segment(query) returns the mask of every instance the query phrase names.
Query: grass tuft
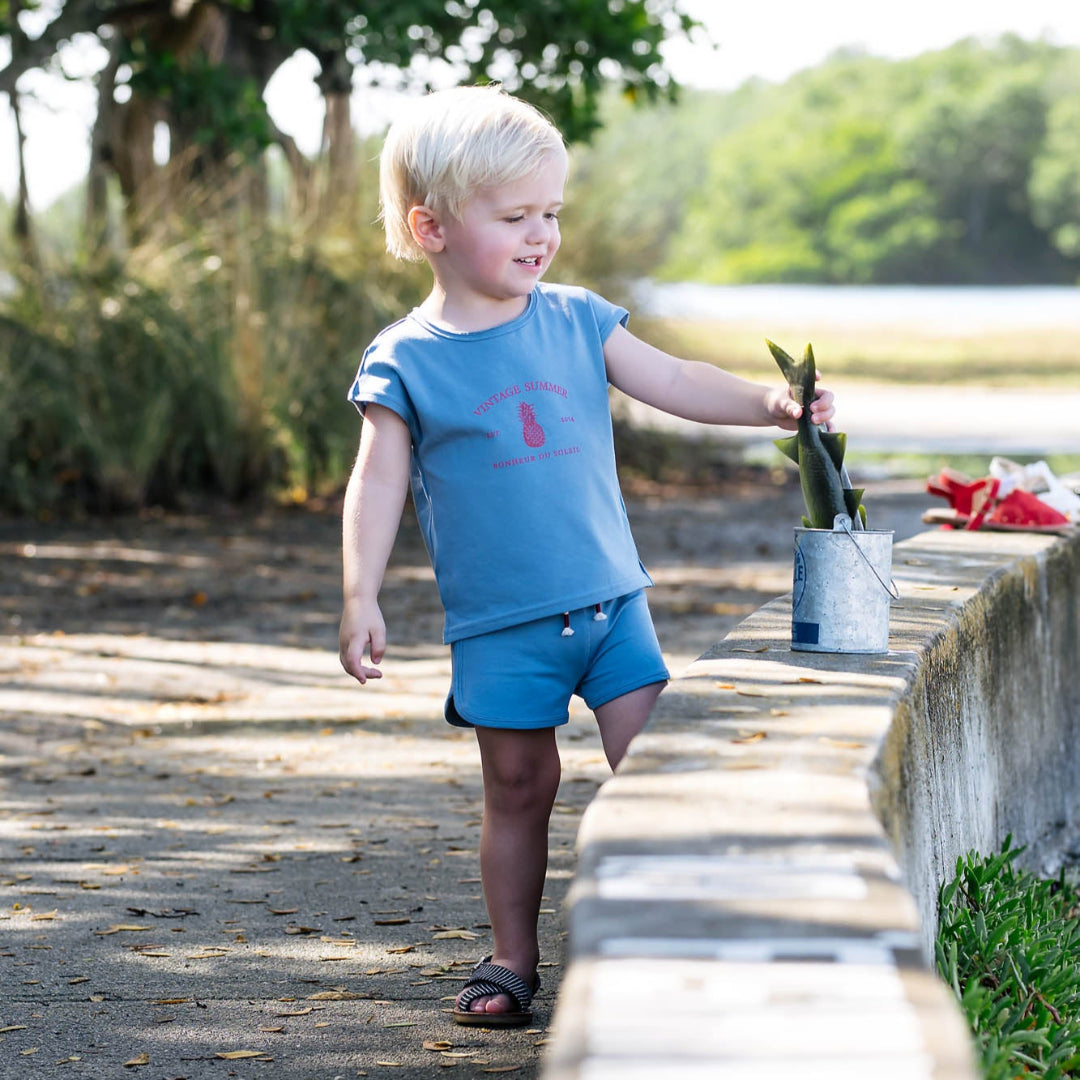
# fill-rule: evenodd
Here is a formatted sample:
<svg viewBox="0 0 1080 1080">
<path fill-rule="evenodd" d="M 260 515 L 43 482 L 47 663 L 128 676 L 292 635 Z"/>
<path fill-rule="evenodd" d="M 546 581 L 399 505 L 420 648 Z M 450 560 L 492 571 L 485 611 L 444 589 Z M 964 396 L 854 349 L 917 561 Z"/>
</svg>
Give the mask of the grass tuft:
<svg viewBox="0 0 1080 1080">
<path fill-rule="evenodd" d="M 1080 940 L 1080 895 L 1063 871 L 1056 879 L 1044 879 L 1013 865 L 1024 848 L 1012 848 L 1010 836 L 998 854 L 986 858 L 973 852 L 957 862 L 956 877 L 939 891 L 940 920 L 935 952 L 939 973 L 952 988 L 969 1021 L 986 1080 L 1006 1080 L 1035 1076 L 1053 1080 L 1080 1077 L 1080 968 L 1075 961 Z"/>
</svg>

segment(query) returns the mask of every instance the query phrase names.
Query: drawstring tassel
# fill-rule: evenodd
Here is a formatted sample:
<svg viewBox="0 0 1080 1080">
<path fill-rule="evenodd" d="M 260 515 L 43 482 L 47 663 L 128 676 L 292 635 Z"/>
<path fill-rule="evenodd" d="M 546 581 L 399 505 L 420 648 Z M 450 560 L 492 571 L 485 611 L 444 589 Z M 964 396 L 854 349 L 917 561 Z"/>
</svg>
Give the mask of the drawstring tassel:
<svg viewBox="0 0 1080 1080">
<path fill-rule="evenodd" d="M 561 636 L 566 637 L 574 636 L 574 631 L 570 625 L 570 617 L 569 612 L 563 613 L 563 621 L 564 627 L 561 633 Z"/>
<path fill-rule="evenodd" d="M 595 613 L 592 620 L 598 622 L 607 621 L 607 615 L 601 610 L 601 606 L 599 603 L 595 605 Z"/>
</svg>

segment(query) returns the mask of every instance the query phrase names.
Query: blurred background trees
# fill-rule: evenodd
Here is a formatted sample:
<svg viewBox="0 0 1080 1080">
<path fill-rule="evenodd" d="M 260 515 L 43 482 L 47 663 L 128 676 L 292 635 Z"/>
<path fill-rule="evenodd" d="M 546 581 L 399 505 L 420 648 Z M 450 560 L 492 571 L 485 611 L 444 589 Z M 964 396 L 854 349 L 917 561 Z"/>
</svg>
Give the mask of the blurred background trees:
<svg viewBox="0 0 1080 1080">
<path fill-rule="evenodd" d="M 0 0 L 0 36 L 11 48 L 0 82 L 19 120 L 20 78 L 38 69 L 63 71 L 65 50 L 91 40 L 102 58 L 93 76 L 98 104 L 88 176 L 52 206 L 32 214 L 25 182 L 6 212 L 0 255 L 11 273 L 0 300 L 0 510 L 28 513 L 180 504 L 195 496 L 306 498 L 341 483 L 355 447 L 357 420 L 342 398 L 365 343 L 423 295 L 425 270 L 388 260 L 375 222 L 377 134 L 363 136 L 366 87 L 421 92 L 430 81 L 497 79 L 550 112 L 571 140 L 574 161 L 557 276 L 617 295 L 636 277 L 713 282 L 930 283 L 1076 283 L 1080 277 L 1080 51 L 1007 37 L 995 42 L 967 41 L 902 62 L 845 52 L 778 85 L 753 80 L 730 93 L 684 92 L 677 97 L 659 51 L 664 38 L 691 28 L 675 0 L 490 0 L 375 0 L 362 4 L 322 0 Z M 315 58 L 324 113 L 320 150 L 306 156 L 269 115 L 264 96 L 275 71 L 302 50 Z"/>
<path fill-rule="evenodd" d="M 40 223 L 30 213 L 24 168 L 7 242 L 15 281 L 0 313 L 0 391 L 9 405 L 0 415 L 0 508 L 26 513 L 73 505 L 101 511 L 180 501 L 192 493 L 240 498 L 273 492 L 298 499 L 341 480 L 356 446 L 357 417 L 343 396 L 362 349 L 375 332 L 418 300 L 424 279 L 417 267 L 394 265 L 384 254 L 375 221 L 374 145 L 360 146 L 351 111 L 365 84 L 421 92 L 433 75 L 463 81 L 496 80 L 550 112 L 570 139 L 585 139 L 598 125 L 602 91 L 610 86 L 644 103 L 674 91 L 658 50 L 663 38 L 691 27 L 674 0 L 538 0 L 528 5 L 493 0 L 371 0 L 362 4 L 323 0 L 73 0 L 64 3 L 0 0 L 0 30 L 12 52 L 0 80 L 19 122 L 19 78 L 38 67 L 63 71 L 64 49 L 93 38 L 104 58 L 95 77 L 98 104 L 88 177 L 73 197 L 82 201 L 81 215 L 67 199 Z M 325 114 L 320 152 L 308 159 L 269 116 L 264 97 L 274 72 L 301 49 L 315 57 Z"/>
<path fill-rule="evenodd" d="M 785 281 L 848 283 L 1074 283 L 1080 273 L 1080 201 L 1080 113 L 1080 52 L 1008 37 L 989 47 L 970 40 L 905 62 L 845 54 L 780 86 L 746 87 L 742 93 L 757 99 L 756 109 L 736 105 L 744 118 L 730 132 L 706 143 L 704 160 L 661 269 L 662 276 L 720 282 Z"/>
</svg>

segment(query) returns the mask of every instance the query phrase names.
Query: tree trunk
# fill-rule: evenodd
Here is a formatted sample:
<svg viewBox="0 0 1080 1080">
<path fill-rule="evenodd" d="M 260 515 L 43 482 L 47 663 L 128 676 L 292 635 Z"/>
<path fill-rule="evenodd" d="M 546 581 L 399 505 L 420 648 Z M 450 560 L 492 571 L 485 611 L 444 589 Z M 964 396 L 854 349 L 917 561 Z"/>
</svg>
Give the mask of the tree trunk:
<svg viewBox="0 0 1080 1080">
<path fill-rule="evenodd" d="M 325 97 L 326 111 L 323 138 L 323 152 L 325 163 L 325 184 L 320 208 L 323 219 L 352 219 L 356 210 L 357 183 L 355 160 L 355 138 L 351 123 L 351 109 L 349 95 L 336 93 Z"/>
<path fill-rule="evenodd" d="M 114 120 L 116 75 L 119 67 L 120 39 L 115 37 L 110 44 L 110 58 L 97 80 L 98 109 L 91 135 L 91 155 L 87 180 L 85 215 L 85 244 L 91 259 L 97 259 L 108 251 L 112 237 L 108 213 L 108 182 L 114 150 L 109 137 Z"/>
<path fill-rule="evenodd" d="M 164 212 L 163 198 L 164 194 L 153 152 L 154 133 L 159 111 L 156 104 L 134 96 L 126 102 L 111 109 L 108 136 L 109 158 L 117 174 L 124 200 L 129 242 L 136 245 L 144 236 L 150 222 Z"/>
<path fill-rule="evenodd" d="M 319 218 L 323 224 L 339 219 L 351 220 L 357 209 L 357 188 L 355 138 L 351 123 L 352 65 L 342 51 L 318 57 L 322 70 L 317 82 L 323 94 L 325 105 L 325 114 L 321 153 L 324 176 L 319 208 Z"/>
<path fill-rule="evenodd" d="M 23 262 L 26 266 L 36 271 L 40 268 L 40 263 L 30 210 L 25 158 L 25 134 L 22 123 L 19 93 L 13 89 L 9 95 L 15 123 L 18 165 L 18 191 L 13 224 L 13 234 Z"/>
</svg>

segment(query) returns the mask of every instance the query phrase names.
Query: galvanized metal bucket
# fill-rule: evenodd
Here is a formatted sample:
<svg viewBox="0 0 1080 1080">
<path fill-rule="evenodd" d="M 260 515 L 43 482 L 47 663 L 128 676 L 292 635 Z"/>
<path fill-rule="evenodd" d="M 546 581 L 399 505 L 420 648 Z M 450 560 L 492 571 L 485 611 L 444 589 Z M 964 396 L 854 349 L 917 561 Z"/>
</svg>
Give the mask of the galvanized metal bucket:
<svg viewBox="0 0 1080 1080">
<path fill-rule="evenodd" d="M 890 601 L 899 598 L 891 579 L 893 531 L 876 530 L 852 531 L 850 518 L 838 514 L 833 530 L 795 528 L 791 648 L 797 651 L 840 653 L 883 653 L 888 651 Z"/>
</svg>

